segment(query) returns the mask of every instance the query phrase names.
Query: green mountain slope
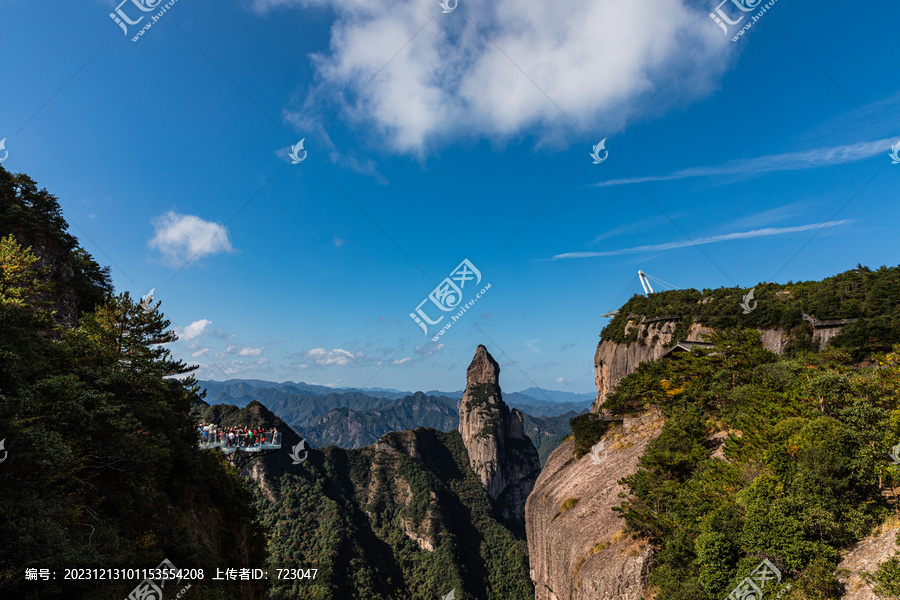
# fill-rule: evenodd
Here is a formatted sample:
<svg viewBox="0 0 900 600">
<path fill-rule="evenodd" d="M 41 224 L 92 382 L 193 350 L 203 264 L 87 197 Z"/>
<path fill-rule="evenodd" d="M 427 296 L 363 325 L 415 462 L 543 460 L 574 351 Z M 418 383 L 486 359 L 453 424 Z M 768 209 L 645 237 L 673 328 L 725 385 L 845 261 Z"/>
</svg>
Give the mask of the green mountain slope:
<svg viewBox="0 0 900 600">
<path fill-rule="evenodd" d="M 283 422 L 256 401 L 243 408 L 195 404 L 196 414 L 207 421 L 218 414 L 222 424 L 275 427 L 284 432 L 283 449 L 245 468 L 259 483 L 257 506 L 269 536 L 269 572 L 276 575 L 278 569 L 316 570 L 315 578 L 270 581 L 269 599 L 335 600 L 354 597 L 375 600 L 436 599 L 454 590 L 456 600 L 532 600 L 535 594 L 529 579 L 525 543 L 496 520 L 488 497 L 478 477 L 471 471 L 461 437 L 457 431 L 447 433 L 423 428 L 387 434 L 371 447 L 349 450 L 332 447 L 310 451 L 307 461 L 294 466 L 288 451 L 300 440 Z"/>
</svg>

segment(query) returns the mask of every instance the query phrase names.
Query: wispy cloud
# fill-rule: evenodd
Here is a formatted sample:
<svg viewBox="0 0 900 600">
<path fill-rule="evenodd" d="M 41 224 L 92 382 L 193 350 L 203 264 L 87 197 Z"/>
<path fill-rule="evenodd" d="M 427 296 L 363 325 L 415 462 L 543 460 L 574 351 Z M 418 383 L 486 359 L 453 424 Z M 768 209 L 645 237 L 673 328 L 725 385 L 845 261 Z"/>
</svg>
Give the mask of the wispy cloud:
<svg viewBox="0 0 900 600">
<path fill-rule="evenodd" d="M 625 235 L 658 227 L 669 223 L 670 218 L 663 215 L 655 215 L 650 217 L 618 226 L 605 231 L 593 239 L 590 243 L 594 244 L 609 238 L 618 236 Z M 684 213 L 680 214 L 670 215 L 673 219 L 684 215 Z"/>
<path fill-rule="evenodd" d="M 729 175 L 745 175 L 750 176 L 773 172 L 803 170 L 855 162 L 888 152 L 895 140 L 887 139 L 839 146 L 817 148 L 805 151 L 770 155 L 746 159 L 738 159 L 716 166 L 693 167 L 665 175 L 615 179 L 591 184 L 594 187 L 605 187 L 647 182 L 666 181 L 690 178 Z"/>
<path fill-rule="evenodd" d="M 441 343 L 440 344 L 433 342 L 429 342 L 422 346 L 416 346 L 414 349 L 414 353 L 424 358 L 430 357 L 444 349 L 445 344 Z"/>
<path fill-rule="evenodd" d="M 740 229 L 748 227 L 755 227 L 772 224 L 799 216 L 803 210 L 809 207 L 809 203 L 801 202 L 795 202 L 789 204 L 773 208 L 755 213 L 742 217 L 730 222 L 726 227 L 736 229 Z"/>
<path fill-rule="evenodd" d="M 840 220 L 821 223 L 817 223 L 790 227 L 774 228 L 765 228 L 748 231 L 731 233 L 700 238 L 693 241 L 685 240 L 660 244 L 640 246 L 601 252 L 574 252 L 555 255 L 552 260 L 580 258 L 590 258 L 622 255 L 665 250 L 737 240 L 783 235 L 840 226 L 851 223 L 853 220 Z"/>
</svg>

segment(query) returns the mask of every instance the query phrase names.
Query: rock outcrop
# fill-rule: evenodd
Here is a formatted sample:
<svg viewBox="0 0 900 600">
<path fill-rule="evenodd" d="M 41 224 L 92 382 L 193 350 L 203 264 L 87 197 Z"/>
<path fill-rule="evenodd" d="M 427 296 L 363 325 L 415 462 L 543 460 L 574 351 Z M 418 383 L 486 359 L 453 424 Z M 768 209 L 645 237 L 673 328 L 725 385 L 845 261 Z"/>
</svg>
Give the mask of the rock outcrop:
<svg viewBox="0 0 900 600">
<path fill-rule="evenodd" d="M 595 381 L 598 392 L 597 398 L 592 408 L 592 412 L 599 412 L 599 407 L 623 378 L 635 370 L 640 363 L 658 358 L 667 351 L 666 345 L 673 340 L 673 336 L 678 322 L 675 318 L 671 320 L 660 320 L 645 324 L 629 322 L 626 333 L 635 327 L 639 327 L 638 338 L 646 341 L 621 344 L 608 341 L 600 341 L 594 357 L 595 371 Z M 703 341 L 714 330 L 694 323 L 690 329 L 685 341 Z"/>
<path fill-rule="evenodd" d="M 879 600 L 872 590 L 872 586 L 863 580 L 861 576 L 863 572 L 873 572 L 878 568 L 879 564 L 887 560 L 895 553 L 900 551 L 900 546 L 897 542 L 897 538 L 900 531 L 896 518 L 892 523 L 888 523 L 882 526 L 873 534 L 859 541 L 843 558 L 838 566 L 839 570 L 846 569 L 847 575 L 840 578 L 845 587 L 844 600 Z"/>
<path fill-rule="evenodd" d="M 658 412 L 652 411 L 613 426 L 602 438 L 603 450 L 576 460 L 573 455 L 573 440 L 567 440 L 551 454 L 526 504 L 526 527 L 532 580 L 535 585 L 535 600 L 638 600 L 646 595 L 645 579 L 651 565 L 652 551 L 648 543 L 624 533 L 624 523 L 612 509 L 621 503 L 620 493 L 628 492 L 617 480 L 634 472 L 648 442 L 659 434 L 663 421 Z"/>
<path fill-rule="evenodd" d="M 619 343 L 604 340 L 599 343 L 594 357 L 595 373 L 595 381 L 598 393 L 591 412 L 599 412 L 599 408 L 623 378 L 634 371 L 640 363 L 660 358 L 669 349 L 665 346 L 672 341 L 679 319 L 655 319 L 647 323 L 630 321 L 626 328 L 626 333 L 630 333 L 634 328 L 638 328 L 638 339 L 643 342 Z M 791 340 L 788 333 L 782 329 L 761 330 L 761 340 L 765 348 L 781 355 Z M 697 323 L 693 323 L 684 338 L 676 341 L 706 341 L 715 330 Z"/>
<path fill-rule="evenodd" d="M 479 345 L 467 372 L 467 386 L 460 403 L 460 415 L 459 430 L 468 453 L 470 466 L 479 477 L 499 516 L 518 528 L 524 527 L 525 502 L 535 483 L 541 470 L 538 453 L 530 439 L 524 434 L 522 414 L 517 409 L 510 410 L 503 400 L 499 383 L 500 367 L 483 345 Z"/>
</svg>

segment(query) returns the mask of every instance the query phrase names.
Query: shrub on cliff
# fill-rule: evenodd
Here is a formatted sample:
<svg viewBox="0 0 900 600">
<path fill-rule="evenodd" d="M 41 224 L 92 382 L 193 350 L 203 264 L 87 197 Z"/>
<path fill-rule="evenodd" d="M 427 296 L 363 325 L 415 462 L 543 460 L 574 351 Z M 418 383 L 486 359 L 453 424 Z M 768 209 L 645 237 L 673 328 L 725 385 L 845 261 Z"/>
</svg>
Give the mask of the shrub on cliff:
<svg viewBox="0 0 900 600">
<path fill-rule="evenodd" d="M 574 417 L 570 421 L 575 444 L 574 451 L 574 456 L 577 460 L 589 452 L 591 447 L 595 445 L 609 428 L 610 424 L 609 422 L 602 421 L 598 415 L 593 413 L 588 413 Z"/>
</svg>

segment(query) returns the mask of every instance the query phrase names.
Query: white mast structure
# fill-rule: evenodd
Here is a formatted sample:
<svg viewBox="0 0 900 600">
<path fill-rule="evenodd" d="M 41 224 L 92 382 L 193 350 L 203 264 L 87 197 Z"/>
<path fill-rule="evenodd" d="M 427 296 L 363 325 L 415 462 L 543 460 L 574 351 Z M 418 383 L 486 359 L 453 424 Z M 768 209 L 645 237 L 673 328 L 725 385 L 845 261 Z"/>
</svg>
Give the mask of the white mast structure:
<svg viewBox="0 0 900 600">
<path fill-rule="evenodd" d="M 639 280 L 643 289 L 644 294 L 649 297 L 649 295 L 655 292 L 650 282 L 650 278 L 660 283 L 673 289 L 678 289 L 673 286 L 655 277 L 648 275 L 639 269 L 637 277 Z M 614 317 L 619 313 L 618 309 L 603 314 L 602 317 Z M 631 285 L 635 284 L 634 283 L 633 279 Z"/>
<path fill-rule="evenodd" d="M 638 270 L 638 276 L 644 292 L 648 297 L 651 293 L 655 293 L 646 274 L 642 270 Z"/>
</svg>

